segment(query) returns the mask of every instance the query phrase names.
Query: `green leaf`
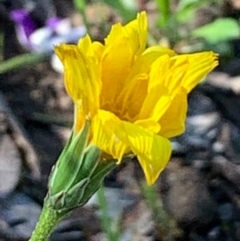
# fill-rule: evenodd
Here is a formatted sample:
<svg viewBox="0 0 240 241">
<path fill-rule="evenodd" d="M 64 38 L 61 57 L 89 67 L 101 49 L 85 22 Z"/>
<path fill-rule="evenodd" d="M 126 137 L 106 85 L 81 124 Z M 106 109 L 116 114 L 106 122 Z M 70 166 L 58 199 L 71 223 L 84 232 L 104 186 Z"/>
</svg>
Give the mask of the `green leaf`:
<svg viewBox="0 0 240 241">
<path fill-rule="evenodd" d="M 114 9 L 119 12 L 120 15 L 127 21 L 129 21 L 135 18 L 137 13 L 137 5 L 135 0 L 102 0 L 104 3 L 110 6 Z"/>
<path fill-rule="evenodd" d="M 169 26 L 171 17 L 171 13 L 170 4 L 169 0 L 156 0 L 156 3 L 158 8 L 160 12 L 159 18 L 158 21 L 158 25 L 162 28 L 167 28 L 165 27 Z"/>
<path fill-rule="evenodd" d="M 188 21 L 192 21 L 190 20 L 194 18 L 194 14 L 196 13 L 196 11 L 204 7 L 205 8 L 207 8 L 209 6 L 214 6 L 214 8 L 219 9 L 223 6 L 222 5 L 223 0 L 184 0 L 180 0 L 180 1 L 177 7 L 177 12 L 175 17 L 176 17 L 178 21 L 182 23 L 186 23 Z"/>
<path fill-rule="evenodd" d="M 81 11 L 83 11 L 86 7 L 86 1 L 84 0 L 74 0 L 73 2 L 75 6 L 75 8 Z"/>
<path fill-rule="evenodd" d="M 183 23 L 188 21 L 193 18 L 196 11 L 200 8 L 208 4 L 209 4 L 209 0 L 181 0 L 179 4 L 178 5 L 177 10 L 176 17 L 178 21 Z"/>
<path fill-rule="evenodd" d="M 205 1 L 204 1 L 200 0 L 202 1 L 196 0 L 181 0 L 178 5 L 178 11 L 182 11 L 192 6 L 196 6 L 197 5 L 201 2 L 207 2 Z"/>
<path fill-rule="evenodd" d="M 238 21 L 235 20 L 231 18 L 219 18 L 213 22 L 197 29 L 193 31 L 193 36 L 196 37 L 204 38 L 208 43 L 213 44 L 226 41 L 234 38 L 238 38 L 240 35 L 240 30 L 239 26 Z"/>
</svg>

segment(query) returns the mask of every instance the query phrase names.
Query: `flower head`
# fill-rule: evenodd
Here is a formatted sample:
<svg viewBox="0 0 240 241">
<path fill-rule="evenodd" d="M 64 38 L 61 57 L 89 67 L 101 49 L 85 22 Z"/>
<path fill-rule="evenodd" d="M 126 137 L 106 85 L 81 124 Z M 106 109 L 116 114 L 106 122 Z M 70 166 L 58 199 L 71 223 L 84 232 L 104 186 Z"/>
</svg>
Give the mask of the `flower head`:
<svg viewBox="0 0 240 241">
<path fill-rule="evenodd" d="M 146 47 L 147 37 L 147 17 L 145 12 L 141 12 L 136 19 L 124 26 L 118 23 L 113 26 L 104 44 L 92 41 L 88 35 L 80 40 L 78 45 L 70 45 L 62 44 L 54 49 L 64 65 L 65 71 L 65 83 L 67 91 L 74 101 L 75 107 L 74 134 L 76 134 L 81 130 L 87 119 L 91 120 L 91 142 L 120 162 L 125 155 L 131 153 L 136 155 L 143 169 L 148 184 L 153 184 L 168 162 L 171 154 L 171 142 L 167 139 L 179 135 L 184 131 L 187 108 L 187 95 L 218 63 L 216 59 L 217 55 L 212 52 L 178 55 L 170 49 L 159 46 Z"/>
</svg>

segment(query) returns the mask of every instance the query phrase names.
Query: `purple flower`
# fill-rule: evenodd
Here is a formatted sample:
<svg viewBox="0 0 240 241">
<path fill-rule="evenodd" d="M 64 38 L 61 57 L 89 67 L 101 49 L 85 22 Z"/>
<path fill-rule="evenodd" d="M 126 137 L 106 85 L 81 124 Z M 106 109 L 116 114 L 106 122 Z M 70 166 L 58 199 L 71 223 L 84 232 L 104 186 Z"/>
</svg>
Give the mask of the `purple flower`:
<svg viewBox="0 0 240 241">
<path fill-rule="evenodd" d="M 53 53 L 53 46 L 63 42 L 71 43 L 75 43 L 82 37 L 86 34 L 86 28 L 83 26 L 76 27 L 72 27 L 71 23 L 69 19 L 62 19 L 54 16 L 46 20 L 45 26 L 41 28 L 37 28 L 36 25 L 29 12 L 24 9 L 19 9 L 11 12 L 10 15 L 11 19 L 15 22 L 17 35 L 19 41 L 22 46 L 27 49 L 34 52 L 45 53 L 49 53 L 49 54 Z"/>
</svg>

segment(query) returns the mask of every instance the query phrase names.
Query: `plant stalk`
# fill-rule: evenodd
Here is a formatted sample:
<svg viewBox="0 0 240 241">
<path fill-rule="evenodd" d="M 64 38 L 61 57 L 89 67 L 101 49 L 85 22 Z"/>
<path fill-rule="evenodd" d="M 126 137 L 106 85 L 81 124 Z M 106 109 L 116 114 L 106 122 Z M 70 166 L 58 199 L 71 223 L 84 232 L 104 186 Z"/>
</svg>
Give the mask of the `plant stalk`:
<svg viewBox="0 0 240 241">
<path fill-rule="evenodd" d="M 54 228 L 61 220 L 65 215 L 64 215 L 58 212 L 60 211 L 55 210 L 50 207 L 46 207 L 44 206 L 40 217 L 38 222 L 35 228 L 29 241 L 47 241 Z"/>
</svg>

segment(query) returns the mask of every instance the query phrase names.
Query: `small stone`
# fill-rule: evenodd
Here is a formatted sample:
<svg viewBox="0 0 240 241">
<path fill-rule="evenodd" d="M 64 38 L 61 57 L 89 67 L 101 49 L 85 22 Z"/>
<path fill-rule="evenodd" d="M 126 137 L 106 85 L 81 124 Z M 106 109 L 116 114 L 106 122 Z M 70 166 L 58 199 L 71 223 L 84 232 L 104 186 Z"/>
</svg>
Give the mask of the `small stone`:
<svg viewBox="0 0 240 241">
<path fill-rule="evenodd" d="M 230 203 L 225 203 L 221 205 L 218 208 L 219 218 L 220 216 L 221 220 L 226 221 L 230 221 L 232 219 L 233 215 L 233 205 Z"/>
<path fill-rule="evenodd" d="M 190 227 L 194 226 L 195 227 L 201 227 L 210 224 L 216 218 L 217 208 L 216 210 L 217 205 L 210 194 L 204 181 L 200 174 L 194 168 L 190 166 L 186 167 L 172 162 L 170 162 L 165 172 L 165 180 L 168 184 L 168 189 L 162 195 L 164 207 L 169 211 L 178 222 L 185 226 Z"/>
<path fill-rule="evenodd" d="M 209 239 L 209 241 L 218 241 L 221 235 L 221 229 L 218 225 L 217 227 L 215 227 L 209 231 L 208 235 L 207 235 Z"/>
<path fill-rule="evenodd" d="M 23 193 L 15 193 L 10 195 L 7 199 L 4 200 L 1 207 L 2 209 L 0 213 L 0 222 L 1 218 L 5 223 L 5 229 L 1 230 L 1 231 L 5 237 L 9 237 L 11 235 L 12 239 L 23 240 L 28 239 L 30 236 L 39 218 L 41 211 L 41 207 L 37 204 L 31 199 Z"/>
<path fill-rule="evenodd" d="M 16 186 L 18 182 L 20 177 L 21 163 L 21 158 L 16 146 L 10 137 L 6 134 L 2 134 L 1 136 L 0 134 L 0 198 L 2 195 L 2 197 L 6 195 L 12 191 Z"/>
<path fill-rule="evenodd" d="M 235 164 L 229 161 L 225 158 L 222 156 L 215 156 L 213 160 L 212 161 L 212 168 L 215 173 L 218 174 L 222 175 L 224 177 L 233 184 L 238 191 L 240 190 L 240 165 Z"/>
<path fill-rule="evenodd" d="M 121 216 L 124 211 L 125 210 L 129 208 L 134 204 L 135 204 L 138 199 L 137 200 L 137 196 L 128 193 L 122 189 L 117 188 L 113 188 L 105 187 L 104 190 L 108 208 L 108 213 L 109 217 L 114 218 Z M 92 197 L 85 206 L 88 207 L 94 206 L 98 206 L 98 200 L 97 193 L 92 196 Z"/>
<path fill-rule="evenodd" d="M 235 225 L 235 229 L 236 231 L 235 232 L 236 240 L 240 240 L 240 222 L 236 222 Z"/>
</svg>

